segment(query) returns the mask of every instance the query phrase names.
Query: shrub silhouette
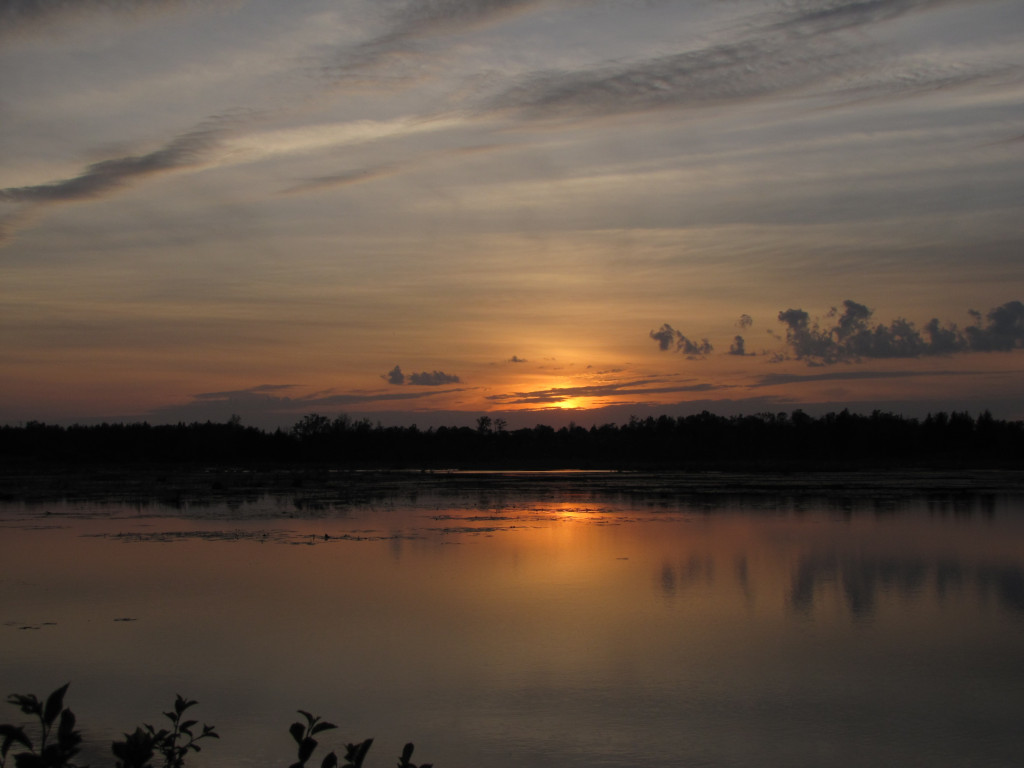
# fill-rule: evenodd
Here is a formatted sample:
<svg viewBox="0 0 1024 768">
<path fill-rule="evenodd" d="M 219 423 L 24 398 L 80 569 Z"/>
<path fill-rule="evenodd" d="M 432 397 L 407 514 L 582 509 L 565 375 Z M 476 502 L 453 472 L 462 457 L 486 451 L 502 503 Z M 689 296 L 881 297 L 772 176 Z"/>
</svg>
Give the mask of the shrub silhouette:
<svg viewBox="0 0 1024 768">
<path fill-rule="evenodd" d="M 62 766 L 72 766 L 71 759 L 78 753 L 82 735 L 75 729 L 76 720 L 73 713 L 62 704 L 69 683 L 50 693 L 44 704 L 32 694 L 13 694 L 8 697 L 9 702 L 19 707 L 23 713 L 37 719 L 39 726 L 38 744 L 33 741 L 21 726 L 0 725 L 0 768 L 4 768 L 11 747 L 19 744 L 24 750 L 14 755 L 16 768 L 58 768 Z M 57 727 L 56 740 L 52 739 L 55 723 Z"/>
<path fill-rule="evenodd" d="M 9 757 L 14 758 L 14 768 L 78 768 L 72 760 L 78 753 L 82 739 L 73 712 L 63 705 L 68 683 L 49 694 L 44 703 L 33 694 L 10 694 L 7 701 L 38 722 L 37 741 L 22 725 L 0 724 L 0 768 L 6 768 Z M 186 717 L 186 711 L 198 703 L 176 694 L 173 710 L 162 714 L 170 721 L 170 728 L 158 728 L 144 723 L 111 745 L 116 768 L 153 768 L 154 758 L 162 758 L 162 768 L 183 768 L 188 753 L 201 751 L 200 740 L 220 738 L 213 726 Z M 289 768 L 305 768 L 319 742 L 312 736 L 338 727 L 304 710 L 298 710 L 306 721 L 291 724 L 289 732 L 297 744 L 298 758 Z M 346 744 L 344 768 L 360 768 L 373 742 L 373 738 L 357 743 Z M 405 745 L 398 763 L 399 768 L 418 768 L 410 762 L 414 747 L 411 743 Z M 321 761 L 320 768 L 338 768 L 338 756 L 332 751 Z M 422 764 L 419 768 L 432 768 L 431 764 Z"/>
</svg>

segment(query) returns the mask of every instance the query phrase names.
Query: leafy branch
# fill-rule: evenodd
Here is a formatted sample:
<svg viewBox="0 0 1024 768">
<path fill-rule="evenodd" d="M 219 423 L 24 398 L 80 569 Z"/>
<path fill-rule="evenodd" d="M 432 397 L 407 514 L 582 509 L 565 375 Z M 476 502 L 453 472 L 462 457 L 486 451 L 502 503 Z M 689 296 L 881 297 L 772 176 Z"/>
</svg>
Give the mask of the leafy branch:
<svg viewBox="0 0 1024 768">
<path fill-rule="evenodd" d="M 57 768 L 65 766 L 73 768 L 72 758 L 78 753 L 82 735 L 75 729 L 75 717 L 71 710 L 64 707 L 63 698 L 70 684 L 66 684 L 50 694 L 44 703 L 31 694 L 10 694 L 8 702 L 19 707 L 22 713 L 36 718 L 39 725 L 39 739 L 36 745 L 22 727 L 11 725 L 0 725 L 0 768 L 5 766 L 12 746 L 20 744 L 25 750 L 14 754 L 16 768 Z M 56 740 L 52 740 L 53 730 L 56 723 Z"/>
<path fill-rule="evenodd" d="M 7 700 L 38 722 L 38 744 L 21 725 L 0 724 L 0 768 L 6 768 L 9 756 L 14 758 L 14 768 L 79 768 L 72 762 L 82 740 L 74 714 L 62 703 L 69 683 L 49 694 L 44 703 L 31 694 L 11 694 Z M 220 738 L 213 726 L 186 717 L 186 712 L 198 702 L 176 695 L 173 711 L 162 713 L 170 722 L 170 728 L 159 728 L 145 723 L 111 745 L 116 768 L 153 768 L 154 758 L 162 758 L 162 768 L 185 768 L 186 757 L 191 753 L 201 751 L 200 741 Z M 305 768 L 319 744 L 315 736 L 338 727 L 304 710 L 298 710 L 305 720 L 293 723 L 288 730 L 297 746 L 297 760 L 289 768 Z M 361 768 L 373 742 L 372 738 L 356 743 L 346 743 L 344 761 L 341 765 L 335 751 L 329 752 L 320 763 L 321 768 Z M 404 746 L 397 768 L 418 768 L 410 760 L 415 746 L 410 743 Z M 431 764 L 421 764 L 419 768 L 432 768 Z"/>
</svg>

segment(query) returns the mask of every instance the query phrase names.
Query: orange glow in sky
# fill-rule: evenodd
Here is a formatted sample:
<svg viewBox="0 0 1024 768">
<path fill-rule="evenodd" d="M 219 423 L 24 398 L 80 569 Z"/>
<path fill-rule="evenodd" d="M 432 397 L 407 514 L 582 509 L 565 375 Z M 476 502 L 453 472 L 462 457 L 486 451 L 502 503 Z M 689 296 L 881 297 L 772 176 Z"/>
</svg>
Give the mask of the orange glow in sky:
<svg viewBox="0 0 1024 768">
<path fill-rule="evenodd" d="M 965 5 L 891 2 L 891 13 L 843 1 L 823 15 L 814 3 L 493 3 L 310 3 L 15 4 L 0 31 L 0 87 L 7 109 L 0 136 L 0 423 L 228 420 L 266 427 L 289 426 L 307 412 L 360 415 L 387 424 L 470 424 L 484 412 L 523 427 L 541 422 L 622 423 L 631 416 L 881 409 L 916 416 L 940 410 L 991 411 L 997 418 L 1024 418 L 1018 385 L 1024 371 L 1024 279 L 1019 202 L 1024 196 L 1019 110 L 1024 93 L 1024 4 L 985 0 Z"/>
</svg>

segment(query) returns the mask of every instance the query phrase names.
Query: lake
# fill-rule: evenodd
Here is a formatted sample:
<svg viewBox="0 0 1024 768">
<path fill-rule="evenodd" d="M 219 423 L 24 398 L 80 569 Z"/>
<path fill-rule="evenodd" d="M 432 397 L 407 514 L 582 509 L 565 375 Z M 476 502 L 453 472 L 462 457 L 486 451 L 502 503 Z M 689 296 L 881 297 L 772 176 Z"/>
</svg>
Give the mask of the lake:
<svg viewBox="0 0 1024 768">
<path fill-rule="evenodd" d="M 523 766 L 1020 766 L 1024 748 L 1024 494 L 969 477 L 909 478 L 862 475 L 768 478 L 710 475 L 669 482 L 664 477 L 602 473 L 413 473 L 362 478 L 355 493 L 347 477 L 312 489 L 224 491 L 223 486 L 153 496 L 53 497 L 0 502 L 0 693 L 46 693 L 71 680 L 67 701 L 87 738 L 82 763 L 109 764 L 109 741 L 142 722 L 159 723 L 177 693 L 199 700 L 194 717 L 216 725 L 221 737 L 188 763 L 197 767 L 286 765 L 295 759 L 288 727 L 304 708 L 340 726 L 321 735 L 329 750 L 373 736 L 367 766 L 393 765 L 407 740 L 417 745 L 413 759 L 444 768 Z M 18 710 L 5 704 L 0 722 L 16 722 Z"/>
</svg>

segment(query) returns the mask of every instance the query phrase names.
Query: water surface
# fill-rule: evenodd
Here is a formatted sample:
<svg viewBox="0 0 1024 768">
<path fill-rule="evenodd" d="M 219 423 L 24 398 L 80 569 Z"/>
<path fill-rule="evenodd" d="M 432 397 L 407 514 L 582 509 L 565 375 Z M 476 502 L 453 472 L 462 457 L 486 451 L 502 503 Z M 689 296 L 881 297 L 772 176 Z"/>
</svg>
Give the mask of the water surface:
<svg viewBox="0 0 1024 768">
<path fill-rule="evenodd" d="M 819 493 L 697 494 L 588 492 L 585 477 L 568 486 L 479 481 L 457 493 L 419 485 L 413 479 L 388 493 L 354 501 L 280 493 L 225 500 L 177 499 L 174 504 L 51 501 L 0 505 L 0 693 L 47 692 L 70 679 L 69 701 L 88 739 L 88 760 L 104 765 L 110 739 L 142 721 L 157 722 L 177 692 L 199 700 L 196 716 L 217 726 L 223 738 L 194 758 L 194 766 L 271 765 L 293 760 L 287 726 L 302 707 L 340 725 L 323 740 L 330 747 L 373 736 L 368 766 L 392 766 L 406 740 L 417 743 L 416 759 L 442 766 L 716 766 L 1019 765 L 1024 746 L 1024 501 L 1016 494 L 928 493 Z"/>
</svg>

